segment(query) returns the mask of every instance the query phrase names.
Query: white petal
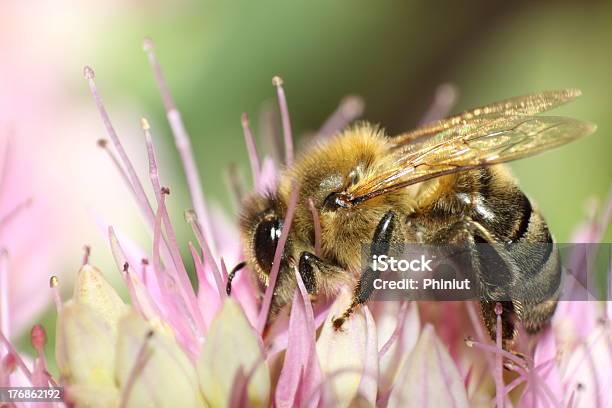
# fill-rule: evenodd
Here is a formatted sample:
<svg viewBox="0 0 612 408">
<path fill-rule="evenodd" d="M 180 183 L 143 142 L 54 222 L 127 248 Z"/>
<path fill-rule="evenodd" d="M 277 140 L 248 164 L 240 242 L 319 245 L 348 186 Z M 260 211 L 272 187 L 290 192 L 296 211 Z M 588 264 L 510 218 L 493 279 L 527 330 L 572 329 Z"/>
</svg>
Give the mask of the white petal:
<svg viewBox="0 0 612 408">
<path fill-rule="evenodd" d="M 120 318 L 129 310 L 112 286 L 106 280 L 100 270 L 90 265 L 86 264 L 79 270 L 75 284 L 73 297 L 75 301 L 86 305 L 95 310 L 108 324 L 111 329 L 115 331 Z"/>
<path fill-rule="evenodd" d="M 56 342 L 56 357 L 59 369 L 63 377 L 67 378 L 69 383 L 114 386 L 115 352 L 115 345 L 116 339 L 111 328 L 103 318 L 88 306 L 70 301 L 62 309 L 58 316 Z"/>
<path fill-rule="evenodd" d="M 72 403 L 74 403 L 77 408 L 115 408 L 119 407 L 119 392 L 117 388 L 113 386 L 81 385 L 75 384 L 77 385 L 69 385 L 66 389 L 67 398 Z"/>
<path fill-rule="evenodd" d="M 219 313 L 212 322 L 197 365 L 201 389 L 207 402 L 212 406 L 219 407 L 227 406 L 231 398 L 234 383 L 240 371 L 246 376 L 258 365 L 249 381 L 247 390 L 250 403 L 254 406 L 267 406 L 270 395 L 270 376 L 267 364 L 263 358 L 262 351 L 262 345 L 259 337 L 247 320 L 240 306 L 233 299 L 226 299 Z"/>
<path fill-rule="evenodd" d="M 157 331 L 150 335 L 153 327 L 134 312 L 124 317 L 120 322 L 117 346 L 117 380 L 122 392 L 122 399 L 128 394 L 126 406 L 135 408 L 146 407 L 170 408 L 175 407 L 201 407 L 204 403 L 199 388 L 195 366 L 173 339 L 162 332 Z M 133 371 L 140 354 L 146 356 L 141 362 L 141 368 Z M 128 380 L 136 372 L 130 391 L 126 391 Z"/>
<path fill-rule="evenodd" d="M 385 305 L 385 309 L 389 309 L 385 316 L 385 320 L 392 320 L 392 325 L 387 324 L 386 336 L 383 338 L 379 337 L 379 350 L 382 348 L 392 335 L 395 330 L 397 325 L 401 323 L 401 329 L 397 338 L 391 345 L 379 360 L 380 372 L 379 382 L 380 392 L 383 393 L 388 390 L 394 382 L 408 356 L 416 344 L 420 333 L 420 321 L 418 308 L 416 302 L 410 302 L 404 315 L 399 312 L 399 302 L 392 302 L 393 305 L 398 307 L 390 307 Z M 403 319 L 402 323 L 397 319 Z M 389 304 L 390 302 L 380 302 Z M 377 323 L 377 328 L 381 326 Z"/>
<path fill-rule="evenodd" d="M 328 378 L 329 387 L 334 394 L 338 406 L 348 406 L 358 393 L 368 401 L 374 402 L 376 397 L 376 386 L 378 374 L 378 361 L 376 331 L 372 317 L 367 307 L 361 307 L 345 322 L 339 331 L 334 330 L 332 323 L 333 318 L 342 314 L 351 301 L 351 293 L 343 292 L 332 306 L 317 342 L 317 352 L 322 370 Z"/>
<path fill-rule="evenodd" d="M 467 407 L 468 403 L 465 389 L 458 370 L 446 349 L 436 335 L 432 326 L 427 324 L 422 332 L 420 338 L 399 375 L 391 393 L 389 401 L 389 407 L 417 406 L 422 407 Z"/>
</svg>

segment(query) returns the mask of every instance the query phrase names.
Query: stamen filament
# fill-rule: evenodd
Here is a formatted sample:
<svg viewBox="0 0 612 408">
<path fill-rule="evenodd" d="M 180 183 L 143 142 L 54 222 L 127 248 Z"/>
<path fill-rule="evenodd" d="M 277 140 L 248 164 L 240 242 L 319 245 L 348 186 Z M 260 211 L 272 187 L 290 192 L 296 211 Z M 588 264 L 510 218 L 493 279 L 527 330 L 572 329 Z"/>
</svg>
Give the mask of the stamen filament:
<svg viewBox="0 0 612 408">
<path fill-rule="evenodd" d="M 286 97 L 283 87 L 283 80 L 278 76 L 274 76 L 272 80 L 273 85 L 276 87 L 279 106 L 281 114 L 281 118 L 285 148 L 285 162 L 287 166 L 292 166 L 294 156 L 293 147 L 293 140 L 290 119 Z"/>
<path fill-rule="evenodd" d="M 0 332 L 0 342 L 4 344 L 9 354 L 12 354 L 15 359 L 17 365 L 28 380 L 31 384 L 32 374 L 28 368 L 25 363 L 9 340 L 1 330 Z"/>
<path fill-rule="evenodd" d="M 284 222 L 279 241 L 276 248 L 272 266 L 269 276 L 268 285 L 266 289 L 264 297 L 258 318 L 257 325 L 257 331 L 262 334 L 266 325 L 274 289 L 279 271 L 281 258 L 293 219 L 294 214 L 297 206 L 297 202 L 299 194 L 299 186 L 295 180 L 292 184 L 291 193 Z"/>
<path fill-rule="evenodd" d="M 148 349 L 148 344 L 151 338 L 154 334 L 153 331 L 149 331 L 146 336 L 139 350 L 135 361 L 122 392 L 121 399 L 120 408 L 125 408 L 127 404 L 136 379 L 142 371 L 146 365 L 151 355 L 151 350 Z"/>
<path fill-rule="evenodd" d="M 257 187 L 259 178 L 260 170 L 260 163 L 256 147 L 254 138 L 250 127 L 248 115 L 243 112 L 241 120 L 244 136 L 252 172 L 253 182 L 253 186 Z"/>
<path fill-rule="evenodd" d="M 404 324 L 408 309 L 408 302 L 403 302 L 400 308 L 398 315 L 397 324 L 393 332 L 390 337 L 380 350 L 378 354 L 379 361 L 397 340 L 401 334 Z"/>
<path fill-rule="evenodd" d="M 138 199 L 136 191 L 134 188 L 126 171 L 115 154 L 108 146 L 108 141 L 105 139 L 99 139 L 97 143 L 98 146 L 105 151 L 115 167 L 124 183 L 128 189 L 134 197 L 138 204 Z"/>
<path fill-rule="evenodd" d="M 63 305 L 59 291 L 59 281 L 58 277 L 54 275 L 50 277 L 49 283 L 50 289 L 51 287 L 53 299 L 56 307 L 56 311 L 58 315 L 59 315 L 62 310 Z"/>
<path fill-rule="evenodd" d="M 353 121 L 362 115 L 365 108 L 365 103 L 362 97 L 355 95 L 349 95 L 342 99 L 339 105 L 321 127 L 315 136 L 315 140 L 330 136 L 345 128 Z"/>
<path fill-rule="evenodd" d="M 126 170 L 127 175 L 135 193 L 135 197 L 146 219 L 152 228 L 154 221 L 154 213 L 143 187 L 131 162 L 114 128 L 98 91 L 94 80 L 95 74 L 91 67 L 85 65 L 84 72 L 85 78 L 87 79 L 90 90 L 108 135 L 113 143 Z"/>
<path fill-rule="evenodd" d="M 447 117 L 457 100 L 458 96 L 458 92 L 457 87 L 450 83 L 443 83 L 437 87 L 432 104 L 429 107 L 418 124 L 422 125 L 432 123 Z"/>
<path fill-rule="evenodd" d="M 185 211 L 185 219 L 191 227 L 194 234 L 203 253 L 205 262 L 210 263 L 215 282 L 217 286 L 220 297 L 224 297 L 224 288 L 222 276 L 218 266 L 212 254 L 209 246 L 202 233 L 201 228 L 196 215 L 193 211 Z"/>
<path fill-rule="evenodd" d="M 144 40 L 143 47 L 147 55 L 163 100 L 167 116 L 174 138 L 176 147 L 179 152 L 185 173 L 193 207 L 202 225 L 204 235 L 211 249 L 211 253 L 216 256 L 217 251 L 210 220 L 206 205 L 200 177 L 194 157 L 189 136 L 186 130 L 179 111 L 176 106 L 162 71 L 154 49 L 154 43 L 149 37 Z"/>
<path fill-rule="evenodd" d="M 196 297 L 190 282 L 189 281 L 187 272 L 182 261 L 176 237 L 169 216 L 166 209 L 164 200 L 162 197 L 163 193 L 163 189 L 160 183 L 156 156 L 149 125 L 147 120 L 142 118 L 142 126 L 145 136 L 147 151 L 149 162 L 149 173 L 151 181 L 158 203 L 165 229 L 172 260 L 175 268 L 172 270 L 180 285 L 182 291 L 190 307 L 191 313 L 196 320 L 200 330 L 203 330 L 204 324 L 203 318 L 200 310 L 198 306 Z"/>
</svg>

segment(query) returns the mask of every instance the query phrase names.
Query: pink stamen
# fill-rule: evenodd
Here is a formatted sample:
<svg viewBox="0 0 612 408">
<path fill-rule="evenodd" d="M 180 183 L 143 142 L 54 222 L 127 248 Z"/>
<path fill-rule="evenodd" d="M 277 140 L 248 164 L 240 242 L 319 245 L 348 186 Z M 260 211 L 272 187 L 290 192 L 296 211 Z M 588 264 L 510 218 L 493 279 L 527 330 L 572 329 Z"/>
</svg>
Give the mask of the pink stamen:
<svg viewBox="0 0 612 408">
<path fill-rule="evenodd" d="M 143 118 L 141 122 L 145 137 L 149 162 L 149 172 L 151 181 L 158 203 L 165 229 L 171 256 L 175 268 L 173 273 L 179 282 L 182 291 L 191 309 L 191 314 L 195 319 L 201 331 L 204 326 L 204 321 L 197 303 L 196 297 L 190 282 L 189 283 L 188 275 L 183 263 L 175 234 L 162 197 L 163 193 L 159 178 L 156 156 L 148 121 Z"/>
<path fill-rule="evenodd" d="M 260 163 L 258 155 L 256 148 L 255 142 L 250 126 L 248 116 L 246 113 L 243 113 L 241 119 L 242 126 L 246 145 L 252 172 L 253 181 L 253 185 L 257 187 L 260 171 Z"/>
<path fill-rule="evenodd" d="M 191 241 L 188 244 L 194 263 L 197 277 L 199 284 L 200 289 L 205 281 L 206 282 L 207 278 L 205 274 L 204 266 L 200 257 L 195 247 Z"/>
<path fill-rule="evenodd" d="M 494 346 L 470 339 L 466 338 L 465 342 L 468 347 L 473 347 L 496 354 L 495 378 L 496 382 L 496 396 L 497 404 L 499 404 L 500 394 L 502 399 L 506 394 L 506 388 L 503 384 L 503 374 L 501 377 L 501 387 L 499 390 L 499 363 L 498 356 L 504 357 L 514 363 L 509 368 L 519 373 L 523 379 L 529 381 L 533 388 L 532 392 L 537 390 L 537 386 L 541 386 L 549 399 L 554 406 L 559 406 L 552 392 L 545 382 L 537 375 L 537 369 L 533 369 L 532 361 L 529 359 L 524 360 L 513 354 L 505 350 L 498 345 Z M 501 334 L 501 327 L 496 326 L 496 341 L 498 336 L 497 333 Z M 526 361 L 529 367 L 524 367 Z M 500 310 L 496 307 L 496 314 Z M 534 392 L 534 398 L 537 396 Z M 500 319 L 499 313 L 497 318 Z"/>
<path fill-rule="evenodd" d="M 245 185 L 242 173 L 240 168 L 234 162 L 225 168 L 225 172 L 227 179 L 229 190 L 234 200 L 234 204 L 238 207 L 242 202 L 244 196 L 247 189 Z"/>
<path fill-rule="evenodd" d="M 176 147 L 180 154 L 188 185 L 194 209 L 202 225 L 204 235 L 210 246 L 212 254 L 216 257 L 216 245 L 212 231 L 212 227 L 206 206 L 200 178 L 191 146 L 190 138 L 183 123 L 180 113 L 175 104 L 155 53 L 153 41 L 149 38 L 145 38 L 143 48 L 146 52 L 164 103 L 168 120 L 174 137 Z"/>
<path fill-rule="evenodd" d="M 84 252 L 82 264 L 85 265 L 89 264 L 89 260 L 91 253 L 91 248 L 89 245 L 85 245 L 84 248 Z"/>
<path fill-rule="evenodd" d="M 278 111 L 269 100 L 268 102 L 263 102 L 259 115 L 259 130 L 265 153 L 276 163 L 281 163 L 282 161 L 281 157 L 282 155 L 281 149 L 282 141 L 281 131 L 278 125 L 279 119 L 279 115 Z"/>
<path fill-rule="evenodd" d="M 434 100 L 418 124 L 422 125 L 438 121 L 447 116 L 456 103 L 458 96 L 458 91 L 457 87 L 449 83 L 445 83 L 438 86 L 435 93 Z"/>
<path fill-rule="evenodd" d="M 148 285 L 148 267 L 149 263 L 148 259 L 144 258 L 141 261 L 141 278 L 144 286 L 147 287 Z"/>
<path fill-rule="evenodd" d="M 473 302 L 466 302 L 466 307 L 470 321 L 472 326 L 475 331 L 477 340 L 484 344 L 487 342 L 487 338 L 485 334 L 482 326 L 481 321 L 477 313 Z M 487 353 L 485 357 L 489 366 L 492 370 L 494 367 L 494 362 L 491 356 Z"/>
<path fill-rule="evenodd" d="M 31 330 L 31 341 L 32 345 L 39 354 L 40 355 L 43 350 L 46 343 L 46 334 L 44 328 L 38 324 L 33 326 Z"/>
<path fill-rule="evenodd" d="M 245 373 L 244 367 L 240 366 L 234 380 L 232 387 L 233 392 L 228 407 L 231 408 L 251 407 L 252 405 L 248 399 L 248 386 L 258 368 L 266 362 L 265 358 L 261 355 L 254 363 Z"/>
<path fill-rule="evenodd" d="M 125 280 L 126 265 L 130 266 L 124 251 L 120 244 L 115 232 L 113 226 L 108 226 L 108 235 L 110 246 L 111 252 L 115 261 L 116 267 L 122 272 L 122 276 Z"/>
<path fill-rule="evenodd" d="M 204 259 L 211 267 L 213 275 L 220 297 L 223 297 L 225 292 L 224 288 L 222 275 L 205 238 L 202 233 L 196 214 L 192 211 L 185 211 L 185 219 L 191 227 L 203 253 Z"/>
<path fill-rule="evenodd" d="M 163 305 L 166 306 L 164 314 L 168 321 L 174 326 L 182 344 L 186 346 L 185 348 L 189 349 L 195 345 L 191 338 L 195 337 L 195 327 L 192 325 L 185 325 L 180 308 L 177 304 L 177 300 L 183 300 L 177 296 L 174 280 L 168 273 L 164 276 L 160 258 L 161 225 L 162 221 L 162 207 L 160 204 L 155 216 L 153 242 L 153 269 L 160 286 L 160 291 L 164 299 Z M 163 203 L 166 191 L 164 190 L 161 195 L 161 203 Z M 186 316 L 190 323 L 194 320 L 190 316 Z"/>
<path fill-rule="evenodd" d="M 281 118 L 285 148 L 285 161 L 287 166 L 291 166 L 294 158 L 292 133 L 290 119 L 286 97 L 283 87 L 283 80 L 278 76 L 274 76 L 272 80 L 273 85 L 276 87 L 279 106 L 281 114 Z"/>
<path fill-rule="evenodd" d="M 289 202 L 280 238 L 276 248 L 272 266 L 269 276 L 268 285 L 266 289 L 261 309 L 258 317 L 257 326 L 257 331 L 262 334 L 266 325 L 269 311 L 274 290 L 278 273 L 280 269 L 280 264 L 281 258 L 293 219 L 297 204 L 299 189 L 298 183 L 294 181 L 292 184 L 291 193 L 289 198 Z"/>
<path fill-rule="evenodd" d="M 496 353 L 496 360 L 495 379 L 497 402 L 497 408 L 503 408 L 504 404 L 503 391 L 504 387 L 503 374 L 503 365 L 502 356 L 500 353 Z M 503 310 L 501 303 L 497 302 L 494 309 L 496 316 L 496 345 L 498 349 L 502 349 L 502 324 L 501 317 Z"/>
<path fill-rule="evenodd" d="M 468 338 L 466 338 L 465 343 L 468 347 L 472 347 L 495 354 L 500 354 L 504 357 L 510 360 L 516 364 L 514 367 L 521 368 L 524 372 L 524 362 L 522 359 L 507 351 L 485 343 Z"/>
<path fill-rule="evenodd" d="M 12 353 L 8 353 L 5 357 L 0 356 L 0 386 L 5 386 L 9 385 L 9 379 L 10 375 L 14 373 L 17 367 L 16 357 Z"/>
<path fill-rule="evenodd" d="M 222 258 L 221 256 L 220 261 L 222 274 L 223 280 L 224 285 L 227 285 L 229 275 L 227 269 L 223 256 Z"/>
<path fill-rule="evenodd" d="M 144 311 L 141 305 L 139 297 L 136 292 L 130 271 L 130 266 L 128 262 L 124 262 L 122 272 L 122 277 L 128 289 L 128 292 L 130 296 L 130 299 L 134 308 L 142 312 Z"/>
<path fill-rule="evenodd" d="M 54 275 L 50 277 L 49 281 L 49 285 L 52 291 L 52 294 L 56 309 L 57 315 L 61 312 L 63 305 L 59 291 L 59 281 L 58 277 Z"/>
<path fill-rule="evenodd" d="M 96 144 L 105 151 L 119 174 L 124 183 L 138 204 L 137 194 L 130 180 L 128 175 L 119 160 L 113 152 L 108 146 L 108 141 L 105 139 L 99 139 Z"/>
<path fill-rule="evenodd" d="M 603 395 L 600 390 L 600 386 L 595 365 L 591 349 L 595 343 L 599 342 L 601 337 L 606 335 L 606 333 L 603 329 L 598 335 L 593 338 L 589 345 L 585 339 L 584 344 L 585 349 L 583 358 L 578 363 L 574 369 L 577 369 L 586 361 L 588 364 L 592 374 L 594 386 L 594 395 L 596 395 L 597 401 L 597 407 L 604 406 L 600 400 L 600 396 Z M 607 340 L 607 336 L 601 341 Z"/>
<path fill-rule="evenodd" d="M 124 408 L 126 407 L 136 379 L 142 371 L 146 365 L 151 355 L 151 353 L 147 346 L 150 340 L 154 334 L 153 331 L 149 331 L 146 336 L 139 350 L 135 361 L 122 392 L 121 399 L 120 408 Z"/>
<path fill-rule="evenodd" d="M 37 324 L 31 329 L 31 342 L 37 353 L 38 358 L 36 362 L 35 369 L 33 373 L 33 377 L 36 376 L 39 381 L 39 384 L 33 384 L 36 386 L 46 386 L 50 384 L 56 388 L 57 384 L 48 372 L 46 358 L 44 350 L 47 340 L 45 331 L 42 326 Z"/>
<path fill-rule="evenodd" d="M 6 249 L 1 249 L 0 252 L 0 330 L 8 336 L 10 336 L 10 327 L 9 298 L 9 281 L 8 258 L 8 253 Z"/>
<path fill-rule="evenodd" d="M 555 407 L 559 407 L 561 406 L 546 382 L 539 373 L 539 370 L 535 366 L 534 359 L 525 354 L 525 360 L 527 364 L 527 370 L 526 372 L 529 385 L 533 389 L 534 398 L 538 398 L 546 405 L 551 405 Z M 528 336 L 522 325 L 518 325 L 517 328 L 519 333 L 518 335 L 519 339 L 526 339 Z M 547 397 L 550 403 L 550 404 L 545 403 Z M 540 393 L 544 390 L 544 394 Z M 539 367 L 545 363 L 538 366 Z"/>
<path fill-rule="evenodd" d="M 320 219 L 318 211 L 315 206 L 312 198 L 308 198 L 308 206 L 311 212 L 313 218 L 313 222 L 315 239 L 314 245 L 315 247 L 315 256 L 321 256 L 321 235 L 322 233 Z"/>
<path fill-rule="evenodd" d="M 31 384 L 32 374 L 24 362 L 19 355 L 17 351 L 10 342 L 3 332 L 0 331 L 0 340 L 4 345 L 8 351 L 8 355 L 9 354 L 13 355 L 14 361 Z"/>
<path fill-rule="evenodd" d="M 408 310 L 408 302 L 403 302 L 401 306 L 400 310 L 398 314 L 397 324 L 394 331 L 390 337 L 380 350 L 378 355 L 379 361 L 383 357 L 390 348 L 397 340 L 399 338 L 403 328 L 405 320 Z"/>
<path fill-rule="evenodd" d="M 464 377 L 464 388 L 469 391 L 469 387 L 472 380 L 474 371 L 473 372 L 474 366 L 472 365 L 471 364 L 465 376 Z"/>
<path fill-rule="evenodd" d="M 94 80 L 95 74 L 91 67 L 85 65 L 84 70 L 84 75 L 88 82 L 90 90 L 108 135 L 113 143 L 126 170 L 127 177 L 134 192 L 136 200 L 145 218 L 152 228 L 154 221 L 154 213 L 143 187 L 131 162 L 111 122 L 108 114 L 98 91 Z"/>
<path fill-rule="evenodd" d="M 362 115 L 365 108 L 365 103 L 362 97 L 355 95 L 348 95 L 342 100 L 337 108 L 321 127 L 316 136 L 315 139 L 323 138 L 334 134 L 344 129 L 353 121 Z"/>
</svg>

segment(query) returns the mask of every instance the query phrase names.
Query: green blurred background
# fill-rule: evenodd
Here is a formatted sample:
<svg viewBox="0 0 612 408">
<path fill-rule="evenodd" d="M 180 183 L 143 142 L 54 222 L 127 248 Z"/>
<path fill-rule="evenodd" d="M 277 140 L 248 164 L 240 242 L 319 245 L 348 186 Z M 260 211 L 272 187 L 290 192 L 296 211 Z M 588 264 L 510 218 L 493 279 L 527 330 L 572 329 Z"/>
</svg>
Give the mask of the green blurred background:
<svg viewBox="0 0 612 408">
<path fill-rule="evenodd" d="M 276 104 L 271 79 L 273 75 L 283 76 L 295 135 L 317 129 L 345 95 L 360 94 L 367 104 L 363 119 L 383 125 L 392 134 L 413 128 L 430 104 L 437 86 L 448 81 L 459 89 L 458 111 L 508 97 L 541 90 L 574 87 L 582 89 L 584 97 L 552 113 L 585 119 L 598 125 L 598 133 L 563 148 L 511 165 L 525 191 L 539 204 L 559 242 L 568 241 L 574 228 L 585 218 L 585 203 L 593 197 L 603 201 L 611 188 L 612 87 L 609 80 L 612 69 L 612 2 L 591 1 L 438 2 L 349 0 L 296 2 L 243 0 L 230 2 L 184 1 L 173 4 L 158 1 L 145 5 L 140 2 L 119 2 L 107 24 L 89 34 L 89 46 L 72 59 L 68 91 L 78 96 L 80 105 L 94 107 L 78 71 L 83 64 L 93 65 L 111 115 L 117 115 L 117 106 L 135 106 L 136 115 L 145 114 L 153 124 L 166 169 L 171 169 L 171 208 L 184 244 L 191 237 L 181 217 L 189 202 L 180 167 L 159 94 L 141 46 L 145 35 L 155 39 L 159 59 L 191 136 L 207 197 L 232 210 L 223 174 L 229 163 L 238 163 L 246 176 L 249 170 L 240 122 L 241 112 L 249 113 L 257 133 L 259 112 L 266 103 Z M 54 313 L 49 313 L 45 326 L 52 332 Z M 109 258 L 108 251 L 99 251 L 97 256 Z"/>
<path fill-rule="evenodd" d="M 392 134 L 414 127 L 432 100 L 436 86 L 446 81 L 455 84 L 460 92 L 457 111 L 512 96 L 540 90 L 573 87 L 581 88 L 585 95 L 578 101 L 553 112 L 595 122 L 599 129 L 595 135 L 558 150 L 511 165 L 526 192 L 538 202 L 559 241 L 568 240 L 572 230 L 584 216 L 584 202 L 591 197 L 605 198 L 611 184 L 612 89 L 609 76 L 612 71 L 612 4 L 608 2 L 478 2 L 350 1 L 295 2 L 277 1 L 192 2 L 170 10 L 160 6 L 149 11 L 137 8 L 120 15 L 113 28 L 100 41 L 88 62 L 96 66 L 99 77 L 110 98 L 127 98 L 139 101 L 162 128 L 167 148 L 173 150 L 160 99 L 144 54 L 139 50 L 143 36 L 149 35 L 156 41 L 158 54 L 193 141 L 207 196 L 226 203 L 229 197 L 221 173 L 230 162 L 240 163 L 248 175 L 248 164 L 239 120 L 241 112 L 249 112 L 255 124 L 263 103 L 274 99 L 271 77 L 276 74 L 283 76 L 295 134 L 317 129 L 346 94 L 359 94 L 366 100 L 364 119 L 381 124 Z"/>
</svg>

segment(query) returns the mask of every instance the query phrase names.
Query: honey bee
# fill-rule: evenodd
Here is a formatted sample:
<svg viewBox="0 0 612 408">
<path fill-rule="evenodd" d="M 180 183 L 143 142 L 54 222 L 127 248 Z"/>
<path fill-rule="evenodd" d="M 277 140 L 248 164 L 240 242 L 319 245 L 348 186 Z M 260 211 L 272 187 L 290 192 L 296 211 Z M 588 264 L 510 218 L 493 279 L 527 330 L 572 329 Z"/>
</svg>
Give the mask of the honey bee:
<svg viewBox="0 0 612 408">
<path fill-rule="evenodd" d="M 351 313 L 371 297 L 376 272 L 367 267 L 362 274 L 361 253 L 363 244 L 371 244 L 375 251 L 383 254 L 392 243 L 461 244 L 474 247 L 477 243 L 553 243 L 552 236 L 543 217 L 502 163 L 533 155 L 595 132 L 595 125 L 572 118 L 536 115 L 577 98 L 581 91 L 569 89 L 536 93 L 509 99 L 471 110 L 393 137 L 388 137 L 380 128 L 363 123 L 309 147 L 281 173 L 276 192 L 248 197 L 243 204 L 240 229 L 247 258 L 246 263 L 255 273 L 262 287 L 266 287 L 286 214 L 292 189 L 299 185 L 298 203 L 282 254 L 269 316 L 269 322 L 293 298 L 297 283 L 293 268 L 296 264 L 307 291 L 313 295 L 334 296 L 343 285 L 353 285 L 353 301 L 343 314 L 334 318 L 333 325 L 338 330 Z M 508 266 L 507 276 L 526 293 L 545 292 L 558 286 L 561 271 L 557 252 L 549 249 L 522 254 L 519 246 L 499 246 L 502 259 L 523 259 Z M 551 318 L 560 292 L 553 289 L 548 298 L 532 302 L 517 300 L 503 301 L 503 339 L 510 342 L 515 336 L 517 319 L 529 333 L 536 333 Z M 486 297 L 497 288 L 488 288 L 486 272 L 475 270 L 486 292 L 481 301 L 482 318 L 490 333 L 495 336 L 495 303 Z M 317 209 L 321 230 L 320 253 L 315 256 L 315 229 L 309 199 Z"/>
</svg>

